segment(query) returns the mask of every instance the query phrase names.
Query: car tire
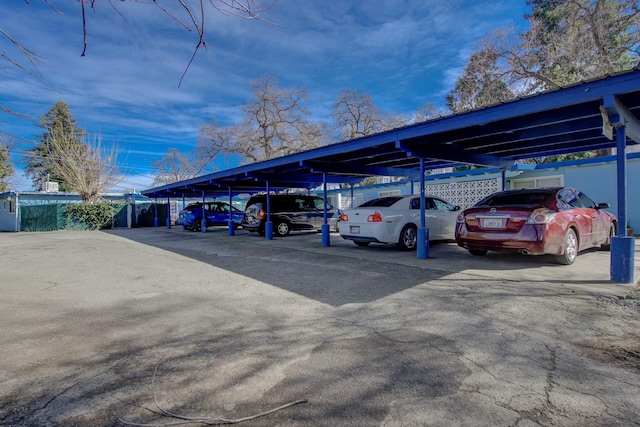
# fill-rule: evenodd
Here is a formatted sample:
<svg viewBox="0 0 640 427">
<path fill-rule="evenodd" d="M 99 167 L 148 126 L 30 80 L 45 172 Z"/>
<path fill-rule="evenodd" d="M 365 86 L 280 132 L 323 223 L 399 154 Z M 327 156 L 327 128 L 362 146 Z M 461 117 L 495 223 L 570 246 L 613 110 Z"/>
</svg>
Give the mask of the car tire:
<svg viewBox="0 0 640 427">
<path fill-rule="evenodd" d="M 578 250 L 578 240 L 575 232 L 571 227 L 567 232 L 564 241 L 564 250 L 562 255 L 554 255 L 553 259 L 555 263 L 563 265 L 571 265 L 575 260 L 577 256 Z"/>
<path fill-rule="evenodd" d="M 611 247 L 611 241 L 612 239 L 615 235 L 615 227 L 612 225 L 610 229 L 608 238 L 607 242 L 601 245 L 601 250 L 606 251 L 610 251 Z"/>
<path fill-rule="evenodd" d="M 334 231 L 338 233 L 339 233 L 340 225 L 340 221 L 336 221 L 334 228 Z"/>
<path fill-rule="evenodd" d="M 354 241 L 354 243 L 358 246 L 362 247 L 366 247 L 369 246 L 370 242 L 364 241 Z"/>
<path fill-rule="evenodd" d="M 275 228 L 275 233 L 277 236 L 282 237 L 287 236 L 290 232 L 290 224 L 285 221 L 280 221 L 282 222 L 277 222 Z"/>
<path fill-rule="evenodd" d="M 486 255 L 488 251 L 487 250 L 475 249 L 469 249 L 469 253 L 474 256 L 484 256 Z"/>
<path fill-rule="evenodd" d="M 412 224 L 406 224 L 403 228 L 400 234 L 400 237 L 397 245 L 399 249 L 407 251 L 411 250 L 415 250 L 417 246 L 417 227 Z"/>
<path fill-rule="evenodd" d="M 201 232 L 202 228 L 202 224 L 200 220 L 196 220 L 193 225 L 191 229 L 193 231 L 197 232 Z"/>
</svg>

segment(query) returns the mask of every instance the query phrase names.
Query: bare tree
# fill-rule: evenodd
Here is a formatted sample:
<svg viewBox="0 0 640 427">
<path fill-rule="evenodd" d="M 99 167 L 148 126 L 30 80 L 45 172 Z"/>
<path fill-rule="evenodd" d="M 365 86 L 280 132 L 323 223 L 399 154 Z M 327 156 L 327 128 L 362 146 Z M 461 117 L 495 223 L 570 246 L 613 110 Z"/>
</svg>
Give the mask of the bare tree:
<svg viewBox="0 0 640 427">
<path fill-rule="evenodd" d="M 334 126 L 343 139 L 348 140 L 365 136 L 379 132 L 383 129 L 383 118 L 378 107 L 374 103 L 370 94 L 366 93 L 359 93 L 356 88 L 348 90 L 343 90 L 333 106 L 333 118 Z"/>
<path fill-rule="evenodd" d="M 153 163 L 153 167 L 158 171 L 151 186 L 164 185 L 193 178 L 199 176 L 211 162 L 215 155 L 212 155 L 196 147 L 193 153 L 183 153 L 174 148 L 170 148 L 167 153 L 159 160 Z"/>
<path fill-rule="evenodd" d="M 240 108 L 244 116 L 240 124 L 232 126 L 221 126 L 215 121 L 200 127 L 200 141 L 214 151 L 240 155 L 243 162 L 255 162 L 274 158 L 317 147 L 324 144 L 324 134 L 321 126 L 311 121 L 308 112 L 304 106 L 307 94 L 305 89 L 279 89 L 273 76 L 265 76 L 250 83 L 255 97 Z"/>
<path fill-rule="evenodd" d="M 79 193 L 83 201 L 94 201 L 100 198 L 100 194 L 108 191 L 125 179 L 118 168 L 118 157 L 121 151 L 114 143 L 108 148 L 103 145 L 101 137 L 95 137 L 91 143 L 84 141 L 80 144 L 75 136 L 62 132 L 54 132 L 51 137 L 49 143 L 58 157 L 57 161 L 52 163 L 53 172 L 65 181 L 69 190 Z"/>
<path fill-rule="evenodd" d="M 445 116 L 447 113 L 447 111 L 439 107 L 433 103 L 426 103 L 419 106 L 414 116 L 412 121 L 416 123 L 422 122 L 439 118 Z"/>
</svg>

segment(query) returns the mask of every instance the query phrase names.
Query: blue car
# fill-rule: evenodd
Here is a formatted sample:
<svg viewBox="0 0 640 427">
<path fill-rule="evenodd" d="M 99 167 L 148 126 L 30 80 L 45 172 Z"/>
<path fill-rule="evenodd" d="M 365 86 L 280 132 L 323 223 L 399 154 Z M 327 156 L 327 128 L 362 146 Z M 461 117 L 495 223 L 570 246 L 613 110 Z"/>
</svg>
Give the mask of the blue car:
<svg viewBox="0 0 640 427">
<path fill-rule="evenodd" d="M 235 228 L 240 227 L 244 213 L 240 210 L 223 202 L 205 202 L 205 209 L 206 226 L 224 225 L 228 225 L 230 211 Z M 202 221 L 203 215 L 202 202 L 198 202 L 189 205 L 183 210 L 179 214 L 178 220 L 176 222 L 177 225 L 182 225 L 189 231 L 202 231 Z"/>
</svg>

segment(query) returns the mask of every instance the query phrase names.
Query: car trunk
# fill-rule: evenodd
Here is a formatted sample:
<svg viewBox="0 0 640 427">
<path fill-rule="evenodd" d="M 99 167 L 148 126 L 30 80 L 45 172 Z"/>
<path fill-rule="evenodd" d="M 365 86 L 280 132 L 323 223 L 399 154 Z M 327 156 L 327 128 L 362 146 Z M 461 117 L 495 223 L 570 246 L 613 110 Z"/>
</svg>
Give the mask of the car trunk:
<svg viewBox="0 0 640 427">
<path fill-rule="evenodd" d="M 515 233 L 519 232 L 522 227 L 530 216 L 532 209 L 528 208 L 499 209 L 493 208 L 475 208 L 467 210 L 465 218 L 466 227 L 468 231 L 488 233 L 494 232 L 505 233 L 503 232 Z"/>
</svg>

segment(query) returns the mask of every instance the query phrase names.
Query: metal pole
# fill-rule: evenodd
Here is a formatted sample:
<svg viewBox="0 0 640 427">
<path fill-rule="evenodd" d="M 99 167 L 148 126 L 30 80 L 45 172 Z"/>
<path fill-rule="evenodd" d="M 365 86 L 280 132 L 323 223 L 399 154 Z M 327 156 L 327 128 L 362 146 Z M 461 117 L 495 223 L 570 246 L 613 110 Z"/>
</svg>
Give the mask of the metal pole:
<svg viewBox="0 0 640 427">
<path fill-rule="evenodd" d="M 167 229 L 171 229 L 171 212 L 170 197 L 167 197 L 167 212 L 166 227 Z"/>
<path fill-rule="evenodd" d="M 616 128 L 617 158 L 617 178 L 618 228 L 617 237 L 611 237 L 611 244 L 610 277 L 612 281 L 620 283 L 633 283 L 634 275 L 634 262 L 635 238 L 626 235 L 627 203 L 627 180 L 626 147 L 626 130 L 624 125 Z"/>
<path fill-rule="evenodd" d="M 266 240 L 273 240 L 273 225 L 271 221 L 271 217 L 270 194 L 270 186 L 269 181 L 266 181 L 266 199 L 267 207 L 265 227 L 265 236 Z"/>
<path fill-rule="evenodd" d="M 229 187 L 229 211 L 228 230 L 228 234 L 229 236 L 233 236 L 235 232 L 235 224 L 233 220 L 233 211 L 232 198 L 233 196 L 231 187 Z"/>
<path fill-rule="evenodd" d="M 202 211 L 201 228 L 201 232 L 206 234 L 207 228 L 206 211 L 205 207 L 206 199 L 205 191 L 203 189 L 202 194 Z"/>
<path fill-rule="evenodd" d="M 328 223 L 327 200 L 327 187 L 326 172 L 323 172 L 323 195 L 324 199 L 323 208 L 323 223 L 321 228 L 322 232 L 322 246 L 326 247 L 330 246 L 330 228 Z"/>
<path fill-rule="evenodd" d="M 425 163 L 424 158 L 420 158 L 420 226 L 417 231 L 417 239 L 416 246 L 418 259 L 426 259 L 429 255 L 429 250 L 428 229 L 426 228 L 425 209 L 426 205 L 425 194 Z"/>
</svg>

